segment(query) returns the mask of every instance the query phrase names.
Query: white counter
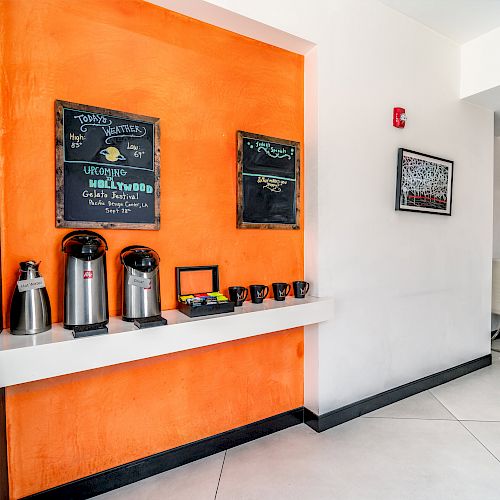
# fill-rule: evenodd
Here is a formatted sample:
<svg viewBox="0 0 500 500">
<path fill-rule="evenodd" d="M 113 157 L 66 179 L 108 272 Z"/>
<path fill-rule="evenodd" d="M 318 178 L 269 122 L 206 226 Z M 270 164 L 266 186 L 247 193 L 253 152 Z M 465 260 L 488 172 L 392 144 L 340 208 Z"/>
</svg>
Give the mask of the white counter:
<svg viewBox="0 0 500 500">
<path fill-rule="evenodd" d="M 254 304 L 247 302 L 241 307 L 234 308 L 236 312 L 196 318 L 190 318 L 176 310 L 163 311 L 162 315 L 168 320 L 168 325 L 139 330 L 131 323 L 124 322 L 118 317 L 111 318 L 108 326 L 109 334 L 77 339 L 73 338 L 71 331 L 65 330 L 61 324 L 55 324 L 50 331 L 35 335 L 17 336 L 4 332 L 0 336 L 0 387 L 4 387 L 117 364 L 186 350 L 317 323 L 331 319 L 333 315 L 333 299 L 309 297 L 305 299 L 288 298 L 283 302 L 265 300 L 263 304 Z"/>
</svg>

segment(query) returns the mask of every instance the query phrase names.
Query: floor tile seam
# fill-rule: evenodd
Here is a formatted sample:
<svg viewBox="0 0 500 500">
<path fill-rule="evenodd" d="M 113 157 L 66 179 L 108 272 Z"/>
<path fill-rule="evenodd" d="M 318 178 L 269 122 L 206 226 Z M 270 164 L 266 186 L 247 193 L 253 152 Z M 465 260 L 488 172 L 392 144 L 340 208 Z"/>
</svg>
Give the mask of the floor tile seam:
<svg viewBox="0 0 500 500">
<path fill-rule="evenodd" d="M 432 392 L 432 389 L 428 391 L 431 395 L 447 412 L 457 421 L 459 421 L 459 420 L 455 414 Z"/>
<path fill-rule="evenodd" d="M 217 498 L 219 488 L 223 470 L 227 453 L 227 450 L 224 451 L 223 461 L 221 467 L 221 469 L 219 475 L 216 491 L 215 493 L 214 500 L 218 499 Z"/>
<path fill-rule="evenodd" d="M 444 421 L 455 422 L 458 420 L 455 418 L 432 418 L 410 417 L 404 417 L 384 416 L 363 416 L 360 418 L 373 419 L 379 419 L 402 420 L 410 420 L 433 421 Z"/>
<path fill-rule="evenodd" d="M 483 442 L 469 429 L 460 421 L 458 421 L 463 428 L 484 448 L 500 465 L 500 460 Z"/>
<path fill-rule="evenodd" d="M 458 419 L 458 421 L 463 422 L 469 422 L 486 423 L 500 423 L 500 420 L 488 420 L 470 419 Z"/>
</svg>

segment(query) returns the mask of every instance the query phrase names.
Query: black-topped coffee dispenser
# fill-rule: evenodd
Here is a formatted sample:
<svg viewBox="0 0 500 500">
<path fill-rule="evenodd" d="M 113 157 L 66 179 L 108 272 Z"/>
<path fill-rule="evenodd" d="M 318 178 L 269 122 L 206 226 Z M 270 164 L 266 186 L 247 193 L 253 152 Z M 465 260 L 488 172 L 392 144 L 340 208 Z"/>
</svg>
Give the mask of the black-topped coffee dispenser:
<svg viewBox="0 0 500 500">
<path fill-rule="evenodd" d="M 78 230 L 67 234 L 62 240 L 62 250 L 65 255 L 64 325 L 68 329 L 73 329 L 75 333 L 88 334 L 105 333 L 109 318 L 108 305 L 106 259 L 107 244 L 105 239 L 96 232 L 85 230 Z"/>
<path fill-rule="evenodd" d="M 160 260 L 159 255 L 152 249 L 148 247 L 140 245 L 132 245 L 123 249 L 120 254 L 120 259 L 123 266 L 123 287 L 122 310 L 122 317 L 124 321 L 133 321 L 138 319 L 153 318 L 157 318 L 161 313 L 160 284 L 159 266 Z"/>
</svg>

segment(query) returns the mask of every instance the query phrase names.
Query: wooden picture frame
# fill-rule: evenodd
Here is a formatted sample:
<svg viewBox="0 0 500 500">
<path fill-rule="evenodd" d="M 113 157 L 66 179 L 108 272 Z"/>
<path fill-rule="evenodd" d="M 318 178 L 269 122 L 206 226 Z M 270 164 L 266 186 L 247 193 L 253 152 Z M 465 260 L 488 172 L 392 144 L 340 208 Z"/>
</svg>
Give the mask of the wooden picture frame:
<svg viewBox="0 0 500 500">
<path fill-rule="evenodd" d="M 237 131 L 237 228 L 246 229 L 279 229 L 296 230 L 300 229 L 300 142 L 283 139 L 269 136 L 241 131 Z M 284 222 L 268 220 L 248 220 L 246 217 L 245 180 L 245 176 L 249 176 L 274 179 L 285 184 L 289 182 L 293 184 L 293 197 L 291 201 L 293 206 L 289 207 L 288 214 L 290 221 L 285 223 Z M 291 156 L 287 153 L 293 154 L 293 177 L 284 177 L 272 175 L 260 174 L 245 172 L 244 143 L 246 139 L 253 141 L 259 141 L 267 144 L 273 149 L 269 152 L 264 145 L 262 148 L 270 158 L 280 159 L 284 157 L 279 154 L 280 149 L 273 146 L 282 146 L 286 156 Z M 269 186 L 264 182 L 263 190 Z M 270 156 L 273 154 L 278 156 Z M 267 219 L 264 215 L 263 219 Z"/>
<path fill-rule="evenodd" d="M 401 211 L 415 212 L 451 216 L 454 165 L 453 161 L 399 147 L 398 154 L 396 196 L 396 210 Z"/>
<path fill-rule="evenodd" d="M 85 105 L 61 100 L 55 100 L 56 154 L 56 227 L 71 228 L 137 229 L 150 230 L 160 230 L 160 133 L 159 118 L 146 116 L 98 107 Z M 154 215 L 151 222 L 102 221 L 82 220 L 67 220 L 65 216 L 65 141 L 64 112 L 66 110 L 80 111 L 110 118 L 146 123 L 152 125 L 152 137 L 153 141 L 151 155 L 152 168 L 144 169 L 153 174 L 153 205 Z M 83 160 L 72 163 L 93 163 Z M 101 164 L 121 168 L 120 164 L 115 165 Z M 124 168 L 134 168 L 141 170 L 136 167 L 124 166 Z"/>
</svg>

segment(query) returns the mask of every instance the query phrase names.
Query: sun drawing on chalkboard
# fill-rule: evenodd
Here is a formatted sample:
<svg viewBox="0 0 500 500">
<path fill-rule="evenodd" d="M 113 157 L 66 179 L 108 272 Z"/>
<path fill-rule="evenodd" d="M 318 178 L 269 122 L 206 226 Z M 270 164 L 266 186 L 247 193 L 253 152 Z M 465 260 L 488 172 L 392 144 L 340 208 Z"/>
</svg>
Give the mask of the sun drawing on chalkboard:
<svg viewBox="0 0 500 500">
<path fill-rule="evenodd" d="M 106 160 L 113 162 L 115 162 L 119 160 L 124 160 L 126 159 L 121 153 L 118 148 L 111 146 L 107 148 L 100 151 L 101 155 L 105 156 Z"/>
</svg>

